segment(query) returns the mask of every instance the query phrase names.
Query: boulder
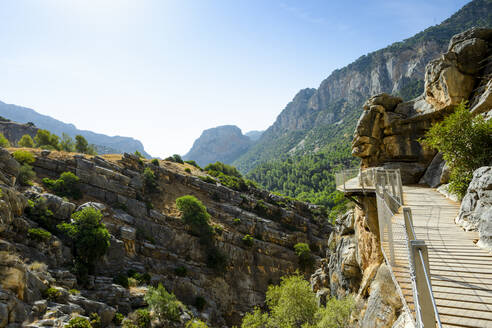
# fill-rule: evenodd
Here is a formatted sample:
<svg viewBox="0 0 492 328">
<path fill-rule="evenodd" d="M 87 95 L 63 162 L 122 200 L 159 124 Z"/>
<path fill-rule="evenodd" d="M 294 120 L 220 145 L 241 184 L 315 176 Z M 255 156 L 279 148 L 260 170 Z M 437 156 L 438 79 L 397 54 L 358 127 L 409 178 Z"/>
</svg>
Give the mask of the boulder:
<svg viewBox="0 0 492 328">
<path fill-rule="evenodd" d="M 466 230 L 479 230 L 479 226 L 483 224 L 484 228 L 488 226 L 488 221 L 492 220 L 491 212 L 492 204 L 492 167 L 482 167 L 476 170 L 473 174 L 473 178 L 462 201 L 459 214 L 456 219 L 456 223 L 463 227 Z M 485 229 L 484 234 L 487 234 Z"/>
<path fill-rule="evenodd" d="M 60 220 L 65 220 L 69 219 L 76 207 L 76 205 L 70 202 L 65 201 L 64 199 L 58 196 L 52 194 L 46 193 L 39 195 L 45 199 L 46 199 L 46 204 L 49 209 L 53 212 L 54 217 Z"/>
<path fill-rule="evenodd" d="M 437 187 L 443 183 L 443 175 L 445 167 L 446 162 L 444 161 L 442 153 L 438 153 L 434 158 L 430 164 L 422 177 L 419 182 L 419 184 L 425 184 L 433 188 Z"/>
</svg>

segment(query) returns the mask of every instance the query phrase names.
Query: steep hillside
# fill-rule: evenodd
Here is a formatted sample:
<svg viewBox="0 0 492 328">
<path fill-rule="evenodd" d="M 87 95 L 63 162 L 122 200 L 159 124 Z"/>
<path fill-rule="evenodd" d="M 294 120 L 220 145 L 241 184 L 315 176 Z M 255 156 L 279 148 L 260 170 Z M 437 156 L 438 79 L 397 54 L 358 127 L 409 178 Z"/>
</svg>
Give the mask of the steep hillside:
<svg viewBox="0 0 492 328">
<path fill-rule="evenodd" d="M 259 140 L 259 139 L 264 132 L 265 131 L 251 130 L 253 131 L 246 132 L 245 135 L 249 137 L 252 141 L 256 141 Z"/>
<path fill-rule="evenodd" d="M 32 109 L 5 103 L 0 101 L 0 115 L 8 119 L 21 123 L 33 122 L 39 128 L 48 130 L 60 137 L 64 132 L 73 138 L 77 135 L 81 135 L 85 137 L 89 143 L 96 145 L 97 151 L 102 154 L 107 153 L 122 153 L 127 152 L 132 153 L 137 150 L 146 157 L 151 157 L 145 150 L 141 142 L 130 137 L 114 136 L 109 136 L 85 130 L 79 130 L 72 124 L 68 124 L 55 119 L 49 116 L 40 114 Z"/>
<path fill-rule="evenodd" d="M 228 164 L 232 163 L 236 159 L 250 148 L 254 143 L 249 136 L 243 135 L 241 130 L 237 126 L 229 125 L 208 129 L 203 131 L 200 137 L 196 140 L 188 153 L 182 157 L 186 160 L 194 160 L 201 166 L 205 166 L 210 163 L 214 163 L 218 161 Z"/>
<path fill-rule="evenodd" d="M 166 327 L 182 327 L 193 316 L 206 321 L 213 327 L 238 325 L 242 315 L 264 301 L 264 294 L 269 284 L 278 282 L 281 276 L 299 269 L 299 261 L 293 246 L 300 242 L 310 244 L 315 260 L 325 253 L 331 227 L 315 206 L 286 199 L 252 187 L 238 191 L 227 188 L 194 166 L 166 161 L 150 162 L 129 154 L 119 155 L 90 156 L 35 149 L 23 149 L 34 155 L 32 165 L 36 174 L 32 186 L 20 186 L 19 165 L 5 149 L 0 149 L 0 328 L 8 324 L 42 326 L 46 321 L 55 326 L 66 323 L 75 312 L 88 316 L 93 312 L 98 313 L 104 326 L 111 322 L 117 311 L 126 316 L 132 311 L 147 307 L 143 297 L 149 286 L 161 283 L 189 308 L 180 312 L 180 318 Z M 82 211 L 89 206 L 101 211 L 103 215 L 102 221 L 110 232 L 110 245 L 104 257 L 97 262 L 85 281 L 75 277 L 77 248 L 61 232 L 58 224 L 70 222 L 70 214 Z M 192 195 L 202 202 L 211 217 L 206 238 L 183 221 L 175 200 L 183 195 Z M 81 192 L 58 197 L 44 178 L 57 179 L 62 172 L 73 172 L 80 180 L 75 186 Z M 120 276 L 129 270 L 148 276 L 147 282 L 129 288 L 124 286 Z M 5 318 L 4 313 L 13 313 Z"/>
<path fill-rule="evenodd" d="M 300 91 L 281 113 L 273 125 L 267 129 L 258 142 L 245 154 L 233 163 L 243 172 L 248 172 L 262 163 L 284 157 L 286 153 L 292 156 L 327 152 L 335 145 L 342 145 L 349 149 L 356 122 L 361 113 L 363 103 L 368 97 L 383 92 L 400 95 L 407 101 L 422 93 L 425 68 L 427 63 L 445 51 L 450 37 L 473 26 L 492 27 L 492 0 L 475 0 L 466 5 L 462 9 L 440 24 L 429 28 L 404 41 L 395 43 L 385 48 L 361 57 L 353 63 L 334 72 L 322 82 L 318 89 L 305 89 Z"/>
</svg>

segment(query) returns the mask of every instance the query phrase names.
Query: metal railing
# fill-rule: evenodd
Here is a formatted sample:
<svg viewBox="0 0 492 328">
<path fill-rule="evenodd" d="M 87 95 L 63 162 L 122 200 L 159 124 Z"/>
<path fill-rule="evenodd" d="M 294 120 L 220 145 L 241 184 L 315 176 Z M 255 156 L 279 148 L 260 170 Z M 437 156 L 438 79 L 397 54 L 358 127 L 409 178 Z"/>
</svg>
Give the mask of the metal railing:
<svg viewBox="0 0 492 328">
<path fill-rule="evenodd" d="M 416 238 L 411 211 L 410 207 L 404 207 L 403 187 L 399 170 L 389 170 L 381 168 L 370 168 L 368 169 L 351 169 L 338 172 L 335 176 L 337 187 L 347 192 L 361 189 L 363 193 L 370 191 L 376 194 L 380 242 L 383 255 L 390 266 L 396 266 L 395 248 L 407 249 L 409 267 L 416 315 L 416 324 L 417 328 L 442 327 L 435 300 L 433 296 L 427 247 L 424 241 Z M 404 222 L 398 221 L 395 217 L 402 209 Z"/>
</svg>

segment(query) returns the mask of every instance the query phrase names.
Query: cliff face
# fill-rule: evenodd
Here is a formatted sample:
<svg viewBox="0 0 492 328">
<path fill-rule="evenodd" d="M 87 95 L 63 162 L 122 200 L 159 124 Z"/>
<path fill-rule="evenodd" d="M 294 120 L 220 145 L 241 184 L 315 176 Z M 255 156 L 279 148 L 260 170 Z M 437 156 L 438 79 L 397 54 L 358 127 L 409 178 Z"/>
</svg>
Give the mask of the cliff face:
<svg viewBox="0 0 492 328">
<path fill-rule="evenodd" d="M 182 157 L 186 160 L 194 160 L 201 166 L 205 166 L 210 163 L 214 163 L 218 161 L 228 164 L 232 163 L 237 158 L 248 150 L 253 143 L 250 137 L 243 135 L 241 131 L 237 126 L 227 125 L 204 130 L 200 137 L 196 140 L 188 153 Z"/>
<path fill-rule="evenodd" d="M 33 138 L 37 133 L 38 129 L 35 125 L 31 124 L 22 124 L 8 120 L 0 120 L 0 132 L 8 139 L 11 144 L 15 145 L 21 138 L 25 134 L 29 135 Z"/>
<path fill-rule="evenodd" d="M 10 323 L 25 323 L 50 318 L 58 323 L 67 321 L 67 313 L 79 312 L 86 315 L 97 311 L 108 323 L 117 311 L 124 313 L 145 305 L 142 290 L 128 290 L 111 282 L 113 277 L 130 269 L 149 273 L 153 284 L 160 282 L 193 310 L 194 315 L 204 318 L 214 326 L 238 324 L 242 314 L 263 302 L 267 284 L 277 283 L 282 275 L 298 270 L 298 259 L 293 250 L 295 243 L 305 242 L 311 245 L 316 259 L 324 253 L 331 228 L 317 212 L 315 207 L 299 202 L 295 202 L 255 189 L 240 193 L 215 183 L 207 183 L 197 177 L 204 174 L 193 166 L 161 161 L 160 167 L 143 162 L 133 155 L 97 157 L 33 150 L 36 160 L 33 165 L 38 177 L 34 186 L 26 189 L 15 185 L 19 164 L 4 150 L 0 150 L 0 212 L 2 216 L 0 224 L 0 255 L 0 314 L 4 310 L 13 314 L 0 323 L 1 328 Z M 35 202 L 43 197 L 57 222 L 66 222 L 73 211 L 89 206 L 99 209 L 104 215 L 103 221 L 111 234 L 111 246 L 104 258 L 96 267 L 96 274 L 89 277 L 89 286 L 77 285 L 75 277 L 66 269 L 72 258 L 70 248 L 55 234 L 47 241 L 39 242 L 27 237 L 28 230 L 42 224 L 23 213 L 29 199 Z M 194 195 L 203 202 L 211 216 L 215 231 L 213 243 L 227 259 L 224 269 L 219 271 L 208 266 L 207 254 L 199 237 L 193 235 L 180 218 L 180 214 L 175 205 L 176 198 L 189 194 Z M 79 201 L 63 199 L 51 194 L 38 183 L 41 177 L 57 178 L 62 172 L 74 172 L 79 178 L 83 198 Z M 150 194 L 145 191 L 142 172 L 148 166 L 155 172 L 158 183 L 157 191 Z M 59 288 L 66 297 L 46 303 L 41 294 L 49 286 Z M 207 303 L 201 312 L 194 307 L 197 297 L 203 297 Z M 247 234 L 254 236 L 252 245 L 244 243 L 242 239 Z M 67 294 L 70 288 L 81 289 L 81 294 L 77 296 Z M 34 261 L 45 263 L 48 267 L 40 270 Z M 191 169 L 192 174 L 185 172 L 185 168 Z"/>
<path fill-rule="evenodd" d="M 32 109 L 5 103 L 0 101 L 0 115 L 11 120 L 22 123 L 32 122 L 39 128 L 48 130 L 61 137 L 64 132 L 73 138 L 77 135 L 81 135 L 85 137 L 90 144 L 94 144 L 99 153 L 121 153 L 126 152 L 133 153 L 137 150 L 146 157 L 150 157 L 140 141 L 129 137 L 115 136 L 109 136 L 85 130 L 79 130 L 72 124 L 68 124 L 55 119 L 49 116 L 40 114 Z"/>
<path fill-rule="evenodd" d="M 260 163 L 277 158 L 288 153 L 301 155 L 306 153 L 322 151 L 337 143 L 344 143 L 349 147 L 353 129 L 361 112 L 361 106 L 367 98 L 380 93 L 400 94 L 406 100 L 412 99 L 423 91 L 425 68 L 428 62 L 446 51 L 448 41 L 455 34 L 474 26 L 492 27 L 492 1 L 476 0 L 468 4 L 451 17 L 439 25 L 430 28 L 408 39 L 364 56 L 348 66 L 335 71 L 321 83 L 318 89 L 302 89 L 291 103 L 284 109 L 275 122 L 249 151 L 233 163 L 245 173 Z"/>
</svg>

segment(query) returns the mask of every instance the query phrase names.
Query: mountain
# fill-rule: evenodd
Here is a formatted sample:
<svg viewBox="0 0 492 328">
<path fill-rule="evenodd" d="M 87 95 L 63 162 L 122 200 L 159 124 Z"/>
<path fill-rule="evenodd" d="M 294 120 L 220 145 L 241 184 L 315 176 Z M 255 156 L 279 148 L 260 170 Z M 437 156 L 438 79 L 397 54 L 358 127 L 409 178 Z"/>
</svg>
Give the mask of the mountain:
<svg viewBox="0 0 492 328">
<path fill-rule="evenodd" d="M 383 92 L 399 95 L 405 100 L 411 99 L 423 92 L 425 67 L 428 62 L 446 51 L 449 39 L 454 35 L 475 26 L 492 27 L 492 0 L 476 0 L 467 4 L 460 10 L 440 24 L 429 28 L 404 41 L 395 43 L 385 48 L 363 56 L 347 66 L 334 71 L 320 85 L 317 89 L 302 89 L 279 115 L 273 125 L 268 128 L 255 145 L 233 163 L 245 174 L 261 164 L 270 161 L 277 162 L 288 154 L 292 156 L 302 156 L 329 152 L 342 146 L 349 150 L 353 132 L 358 118 L 362 111 L 362 104 L 369 97 Z"/>
<path fill-rule="evenodd" d="M 39 114 L 35 110 L 28 108 L 6 103 L 0 101 L 0 115 L 8 119 L 21 123 L 33 122 L 38 128 L 45 129 L 60 136 L 65 133 L 73 138 L 77 135 L 81 135 L 85 137 L 89 143 L 96 145 L 97 151 L 102 154 L 109 153 L 125 153 L 123 152 L 133 153 L 138 150 L 143 155 L 148 158 L 151 157 L 145 150 L 143 145 L 140 141 L 130 137 L 114 136 L 109 136 L 85 130 L 79 130 L 72 124 L 68 124 L 46 115 Z"/>
<path fill-rule="evenodd" d="M 253 131 L 246 132 L 245 135 L 249 137 L 252 141 L 256 141 L 260 138 L 264 131 L 253 130 Z"/>
<path fill-rule="evenodd" d="M 208 129 L 203 131 L 200 137 L 196 140 L 188 153 L 182 157 L 186 160 L 194 160 L 201 166 L 218 161 L 228 164 L 232 163 L 236 159 L 245 152 L 252 146 L 253 142 L 248 136 L 242 134 L 242 132 L 237 126 L 231 125 L 226 125 Z"/>
</svg>

